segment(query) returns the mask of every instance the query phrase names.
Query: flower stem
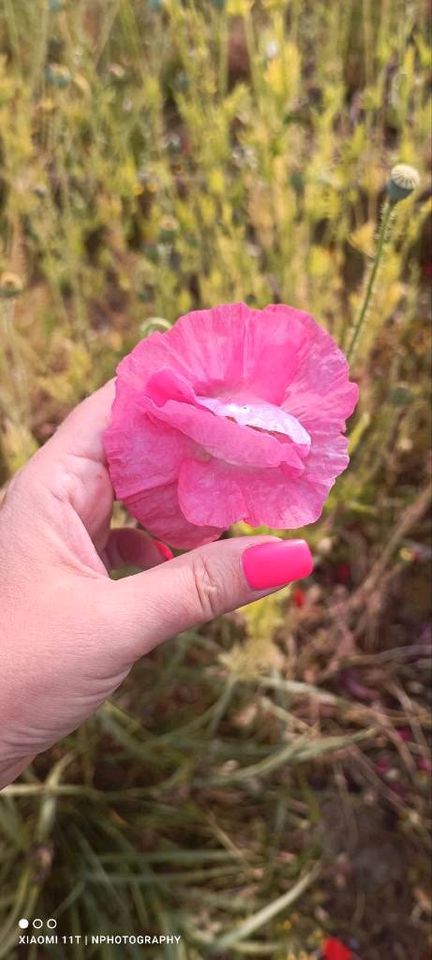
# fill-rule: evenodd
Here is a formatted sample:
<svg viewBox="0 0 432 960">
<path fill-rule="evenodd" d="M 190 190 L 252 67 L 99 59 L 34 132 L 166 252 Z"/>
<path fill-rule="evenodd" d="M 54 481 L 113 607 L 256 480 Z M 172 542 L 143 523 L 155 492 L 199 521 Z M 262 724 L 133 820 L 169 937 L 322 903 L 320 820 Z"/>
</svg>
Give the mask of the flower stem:
<svg viewBox="0 0 432 960">
<path fill-rule="evenodd" d="M 382 211 L 381 224 L 378 236 L 377 247 L 375 257 L 370 272 L 361 306 L 356 321 L 351 341 L 347 353 L 347 360 L 351 359 L 359 336 L 363 326 L 371 300 L 388 233 L 388 229 L 394 208 L 394 204 L 388 198 L 384 204 Z"/>
</svg>

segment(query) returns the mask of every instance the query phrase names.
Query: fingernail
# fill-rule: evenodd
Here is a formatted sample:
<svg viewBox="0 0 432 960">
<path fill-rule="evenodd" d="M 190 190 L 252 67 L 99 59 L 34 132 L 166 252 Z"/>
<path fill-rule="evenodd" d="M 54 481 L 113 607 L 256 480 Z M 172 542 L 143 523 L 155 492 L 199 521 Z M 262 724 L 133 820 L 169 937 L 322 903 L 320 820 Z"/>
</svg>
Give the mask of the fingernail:
<svg viewBox="0 0 432 960">
<path fill-rule="evenodd" d="M 163 558 L 164 560 L 168 560 L 173 559 L 174 555 L 170 548 L 163 543 L 157 540 L 153 539 L 153 543 L 156 548 Z"/>
<path fill-rule="evenodd" d="M 263 590 L 285 585 L 298 579 L 309 576 L 313 568 L 313 560 L 308 544 L 302 539 L 285 541 L 269 542 L 250 547 L 243 554 L 242 559 L 245 576 L 250 586 L 256 590 Z"/>
</svg>

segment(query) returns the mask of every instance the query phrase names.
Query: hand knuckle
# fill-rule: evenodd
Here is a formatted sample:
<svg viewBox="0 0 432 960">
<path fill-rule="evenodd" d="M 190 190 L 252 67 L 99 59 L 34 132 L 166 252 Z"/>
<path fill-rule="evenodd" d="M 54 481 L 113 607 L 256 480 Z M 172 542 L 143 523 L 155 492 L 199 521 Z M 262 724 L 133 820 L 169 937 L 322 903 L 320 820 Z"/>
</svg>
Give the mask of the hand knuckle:
<svg viewBox="0 0 432 960">
<path fill-rule="evenodd" d="M 204 622 L 213 619 L 220 613 L 221 599 L 221 590 L 209 563 L 206 557 L 200 557 L 193 561 L 191 569 L 195 592 L 200 612 L 200 617 Z"/>
</svg>

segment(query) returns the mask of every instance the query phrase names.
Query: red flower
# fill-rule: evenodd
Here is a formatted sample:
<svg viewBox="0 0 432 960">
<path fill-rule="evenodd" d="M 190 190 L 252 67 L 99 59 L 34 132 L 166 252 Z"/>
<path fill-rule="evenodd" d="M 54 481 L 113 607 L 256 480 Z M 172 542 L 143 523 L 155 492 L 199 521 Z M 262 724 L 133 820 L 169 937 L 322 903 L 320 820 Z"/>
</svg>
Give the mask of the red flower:
<svg viewBox="0 0 432 960">
<path fill-rule="evenodd" d="M 412 730 L 408 727 L 404 727 L 396 730 L 397 735 L 401 740 L 405 742 L 409 742 L 413 740 Z"/>
<path fill-rule="evenodd" d="M 336 576 L 337 582 L 345 585 L 349 584 L 351 576 L 351 572 L 350 567 L 348 563 L 340 563 L 337 567 L 336 572 Z"/>
<path fill-rule="evenodd" d="M 353 952 L 348 948 L 339 940 L 335 938 L 329 938 L 324 942 L 323 949 L 323 954 L 324 960 L 353 960 Z"/>
<path fill-rule="evenodd" d="M 292 599 L 294 606 L 298 608 L 302 608 L 305 604 L 306 598 L 305 591 L 298 587 L 293 589 L 292 594 Z"/>
</svg>

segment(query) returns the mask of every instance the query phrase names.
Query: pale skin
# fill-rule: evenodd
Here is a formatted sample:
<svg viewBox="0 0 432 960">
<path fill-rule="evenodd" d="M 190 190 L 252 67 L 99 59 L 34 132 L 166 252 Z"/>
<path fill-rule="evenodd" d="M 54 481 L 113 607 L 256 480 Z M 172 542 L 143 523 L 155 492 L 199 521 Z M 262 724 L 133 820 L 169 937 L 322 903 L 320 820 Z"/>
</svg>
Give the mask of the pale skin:
<svg viewBox="0 0 432 960">
<path fill-rule="evenodd" d="M 139 529 L 110 530 L 114 496 L 103 452 L 102 432 L 108 424 L 115 383 L 111 381 L 75 408 L 49 441 L 11 480 L 0 508 L 0 633 L 1 637 L 0 706 L 0 788 L 11 782 L 37 755 L 80 726 L 116 690 L 136 661 L 157 645 L 180 632 L 243 605 L 270 591 L 255 592 L 247 583 L 240 558 L 247 547 L 274 539 L 267 537 L 230 538 L 197 549 L 165 562 L 149 537 Z M 131 562 L 144 572 L 112 581 L 109 570 Z"/>
</svg>

